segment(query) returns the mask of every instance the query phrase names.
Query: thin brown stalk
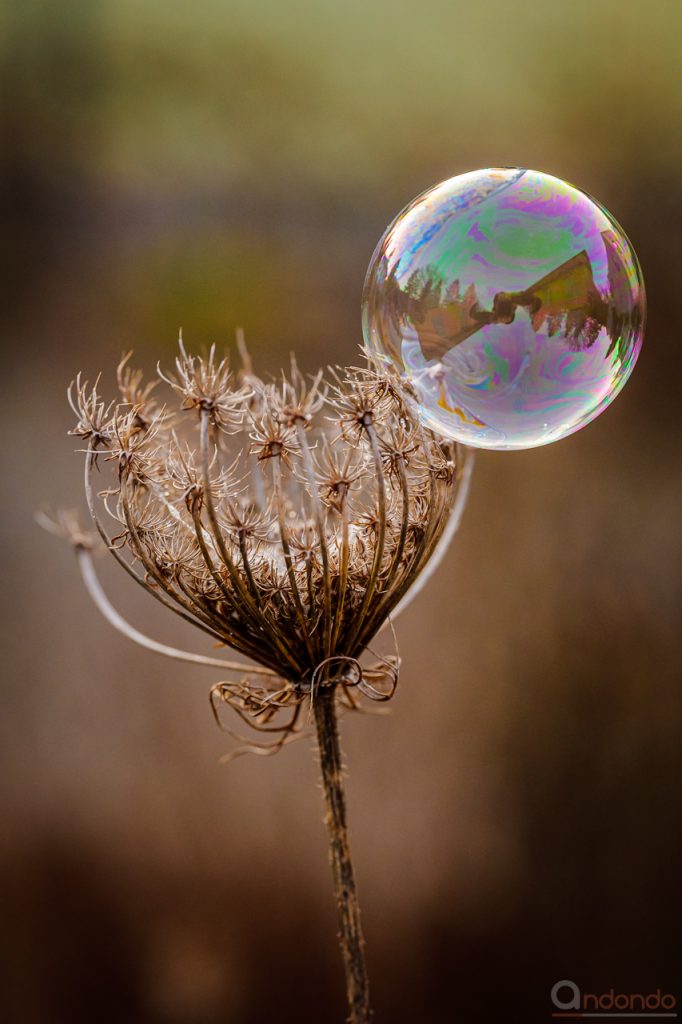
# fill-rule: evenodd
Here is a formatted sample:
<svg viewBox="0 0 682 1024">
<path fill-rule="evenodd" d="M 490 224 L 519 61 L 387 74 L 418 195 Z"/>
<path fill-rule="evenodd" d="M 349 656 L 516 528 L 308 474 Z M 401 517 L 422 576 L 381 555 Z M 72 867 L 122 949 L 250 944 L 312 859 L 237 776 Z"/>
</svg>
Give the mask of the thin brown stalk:
<svg viewBox="0 0 682 1024">
<path fill-rule="evenodd" d="M 337 601 L 337 606 L 335 610 L 332 640 L 332 651 L 336 650 L 337 642 L 342 628 L 343 622 L 348 574 L 349 548 L 349 516 L 348 501 L 344 499 L 341 511 L 342 522 L 341 529 L 341 545 L 339 565 L 339 581 Z"/>
<path fill-rule="evenodd" d="M 285 503 L 282 489 L 281 468 L 279 456 L 272 457 L 273 487 L 276 505 L 281 548 L 294 603 L 295 613 L 304 642 L 307 653 L 314 663 L 315 658 L 309 630 L 294 571 L 285 517 Z"/>
<path fill-rule="evenodd" d="M 357 648 L 356 641 L 365 623 L 365 615 L 375 593 L 384 552 L 386 532 L 386 485 L 376 431 L 371 421 L 366 421 L 363 426 L 369 440 L 377 479 L 377 535 L 373 559 L 368 581 L 361 605 L 356 618 L 356 623 L 345 643 L 347 653 L 353 657 L 361 648 Z"/>
<path fill-rule="evenodd" d="M 331 594 L 331 580 L 326 532 L 321 501 L 308 441 L 303 423 L 299 419 L 296 423 L 296 431 L 302 455 L 305 473 L 313 509 L 318 535 L 323 574 L 324 613 L 324 658 L 329 658 L 331 651 L 332 617 Z"/>
<path fill-rule="evenodd" d="M 315 695 L 313 703 L 326 811 L 325 819 L 328 831 L 330 855 L 337 907 L 339 934 L 350 1014 L 348 1018 L 349 1024 L 369 1024 L 373 1017 L 370 1005 L 369 984 L 357 892 L 348 838 L 346 803 L 343 782 L 343 772 L 334 689 L 327 688 Z"/>
</svg>

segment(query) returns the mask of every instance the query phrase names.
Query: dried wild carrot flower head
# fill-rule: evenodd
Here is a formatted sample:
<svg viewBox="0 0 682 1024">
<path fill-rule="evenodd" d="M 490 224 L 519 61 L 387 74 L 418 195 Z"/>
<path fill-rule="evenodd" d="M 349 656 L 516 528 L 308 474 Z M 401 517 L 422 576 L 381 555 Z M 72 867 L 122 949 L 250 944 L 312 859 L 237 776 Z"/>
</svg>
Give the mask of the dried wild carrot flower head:
<svg viewBox="0 0 682 1024">
<path fill-rule="evenodd" d="M 221 713 L 226 704 L 261 735 L 260 743 L 248 740 L 228 757 L 246 751 L 273 753 L 305 731 L 300 709 L 307 703 L 315 717 L 351 1021 L 366 1024 L 372 1017 L 357 898 L 348 843 L 337 718 L 339 710 L 360 708 L 362 697 L 381 702 L 391 698 L 398 680 L 399 657 L 375 655 L 370 646 L 383 626 L 418 591 L 453 534 L 466 493 L 470 464 L 462 449 L 435 436 L 416 419 L 398 381 L 372 365 L 304 377 L 293 360 L 289 374 L 267 383 L 256 376 L 241 338 L 237 338 L 244 366 L 236 375 L 213 347 L 205 358 L 189 355 L 181 341 L 174 372 L 158 376 L 168 386 L 176 408 L 161 402 L 156 381 L 147 384 L 125 356 L 117 370 L 119 398 L 109 402 L 79 377 L 68 391 L 77 422 L 71 433 L 85 445 L 85 496 L 96 533 L 87 534 L 69 512 L 42 524 L 72 541 L 88 591 L 109 622 L 140 645 L 169 657 L 238 675 L 212 686 L 211 701 L 216 720 L 230 732 Z M 223 645 L 250 659 L 250 664 L 184 652 L 149 639 L 121 617 L 103 593 L 91 558 L 98 537 L 127 574 L 161 603 Z"/>
<path fill-rule="evenodd" d="M 357 707 L 359 693 L 377 700 L 389 699 L 397 683 L 398 657 L 375 658 L 375 665 L 361 668 L 360 659 L 427 565 L 445 534 L 465 475 L 462 451 L 432 434 L 415 419 L 394 378 L 370 366 L 304 377 L 293 360 L 289 374 L 268 383 L 255 376 L 242 343 L 245 368 L 236 375 L 212 348 L 205 358 L 188 354 L 181 340 L 174 373 L 158 372 L 180 407 L 174 412 L 158 398 L 157 381 L 147 384 L 125 356 L 118 368 L 119 400 L 108 401 L 79 377 L 68 391 L 77 422 L 71 433 L 86 442 L 85 485 L 90 515 L 105 546 L 133 579 L 158 600 L 216 640 L 253 660 L 259 669 L 191 655 L 188 659 L 243 672 L 241 680 L 220 682 L 212 690 L 212 705 L 220 723 L 220 706 L 230 703 L 251 726 L 275 735 L 274 742 L 251 748 L 271 752 L 300 730 L 299 713 L 303 701 L 318 688 L 333 686 L 345 707 Z M 110 620 L 113 613 L 97 582 L 83 531 L 73 525 L 69 532 L 91 591 Z M 100 471 L 109 469 L 109 485 L 102 490 Z"/>
</svg>

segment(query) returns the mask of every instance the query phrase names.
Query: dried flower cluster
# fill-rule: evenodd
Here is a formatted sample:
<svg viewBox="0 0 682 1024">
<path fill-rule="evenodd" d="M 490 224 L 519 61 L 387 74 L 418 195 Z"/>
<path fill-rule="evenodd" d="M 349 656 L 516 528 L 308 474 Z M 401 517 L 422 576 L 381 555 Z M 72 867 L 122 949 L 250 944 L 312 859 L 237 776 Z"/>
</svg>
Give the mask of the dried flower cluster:
<svg viewBox="0 0 682 1024">
<path fill-rule="evenodd" d="M 315 719 L 349 1009 L 352 1024 L 370 1024 L 372 1015 L 358 899 L 349 846 L 338 721 L 338 709 L 359 709 L 362 695 L 378 702 L 391 698 L 398 680 L 399 658 L 377 656 L 369 646 L 396 608 L 415 594 L 449 541 L 465 496 L 470 462 L 461 451 L 422 427 L 397 379 L 373 365 L 305 378 L 294 363 L 281 380 L 266 382 L 255 376 L 242 339 L 238 338 L 243 366 L 237 374 L 212 349 L 204 359 L 188 354 L 182 343 L 173 374 L 158 373 L 176 399 L 174 410 L 159 400 L 159 380 L 146 383 L 125 356 L 117 370 L 119 397 L 110 403 L 79 377 L 68 392 L 77 421 L 72 433 L 85 444 L 85 490 L 91 517 L 101 540 L 125 571 L 156 599 L 210 636 L 220 646 L 230 646 L 254 662 L 251 666 L 175 649 L 145 637 L 111 606 L 95 574 L 91 551 L 98 538 L 87 534 L 70 512 L 42 522 L 47 528 L 67 537 L 74 546 L 87 590 L 110 623 L 141 646 L 179 660 L 239 674 L 238 681 L 222 681 L 211 688 L 211 704 L 219 725 L 225 703 L 264 737 L 257 743 L 248 740 L 228 757 L 247 751 L 273 753 L 305 731 L 300 712 L 306 701 Z M 359 662 L 366 650 L 376 659 L 368 666 Z M 107 470 L 108 487 L 99 483 Z"/>
<path fill-rule="evenodd" d="M 251 726 L 277 735 L 267 751 L 277 748 L 298 730 L 302 701 L 319 687 L 336 686 L 340 701 L 355 708 L 358 692 L 377 700 L 388 699 L 397 684 L 398 657 L 379 658 L 372 667 L 360 667 L 359 659 L 434 553 L 452 511 L 461 474 L 460 453 L 416 422 L 395 379 L 369 366 L 305 378 L 292 360 L 291 373 L 269 383 L 256 377 L 242 344 L 243 367 L 236 375 L 212 348 L 205 358 L 189 355 L 182 343 L 173 374 L 158 373 L 181 406 L 173 411 L 158 398 L 158 380 L 147 384 L 125 357 L 117 369 L 119 399 L 110 403 L 79 377 L 68 393 L 78 422 L 72 432 L 86 445 L 85 485 L 90 514 L 107 548 L 134 579 L 161 602 L 214 638 L 259 664 L 236 682 L 222 682 L 211 690 L 216 718 L 223 703 L 231 704 Z M 83 533 L 63 527 L 87 561 L 89 556 Z M 86 581 L 102 596 L 88 560 Z M 110 469 L 109 485 L 103 491 L 99 483 L 103 469 Z"/>
</svg>

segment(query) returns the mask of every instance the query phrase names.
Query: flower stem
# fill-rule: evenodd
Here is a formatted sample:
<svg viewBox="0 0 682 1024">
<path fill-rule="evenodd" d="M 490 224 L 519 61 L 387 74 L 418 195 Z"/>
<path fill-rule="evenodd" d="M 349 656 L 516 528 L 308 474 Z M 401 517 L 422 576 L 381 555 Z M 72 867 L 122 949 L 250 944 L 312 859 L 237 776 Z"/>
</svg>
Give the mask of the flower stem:
<svg viewBox="0 0 682 1024">
<path fill-rule="evenodd" d="M 339 936 L 344 965 L 350 1014 L 348 1018 L 349 1024 L 368 1024 L 372 1019 L 369 998 L 369 983 L 364 952 L 364 945 L 356 887 L 348 840 L 345 797 L 342 776 L 342 764 L 334 689 L 329 687 L 314 696 L 313 702 L 326 810 L 325 819 L 328 831 L 331 860 L 340 929 Z"/>
</svg>

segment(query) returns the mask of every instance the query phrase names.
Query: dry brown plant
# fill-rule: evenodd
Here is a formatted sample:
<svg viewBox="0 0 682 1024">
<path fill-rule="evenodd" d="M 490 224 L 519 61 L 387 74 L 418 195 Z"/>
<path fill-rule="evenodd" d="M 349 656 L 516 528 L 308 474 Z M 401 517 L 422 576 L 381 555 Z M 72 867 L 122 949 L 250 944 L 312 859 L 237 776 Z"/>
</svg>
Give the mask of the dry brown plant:
<svg viewBox="0 0 682 1024">
<path fill-rule="evenodd" d="M 224 760 L 246 752 L 270 755 L 305 733 L 313 719 L 317 733 L 351 1022 L 358 1024 L 372 1019 L 358 900 L 349 849 L 338 725 L 339 712 L 366 710 L 366 700 L 385 703 L 395 692 L 400 664 L 397 653 L 380 657 L 371 647 L 379 632 L 418 589 L 443 552 L 463 506 L 470 467 L 469 456 L 421 425 L 398 381 L 372 364 L 305 377 L 292 359 L 290 372 L 271 382 L 256 377 L 241 337 L 242 368 L 235 374 L 213 347 L 203 358 L 188 353 L 182 341 L 173 371 L 148 384 L 125 356 L 117 369 L 118 399 L 101 398 L 98 379 L 92 387 L 79 376 L 68 391 L 77 422 L 71 433 L 81 441 L 85 455 L 85 496 L 95 532 L 85 532 L 71 512 L 41 521 L 72 542 L 88 592 L 110 623 L 140 645 L 175 659 L 220 670 L 228 677 L 212 686 L 209 697 L 216 720 L 239 744 Z M 103 545 L 130 577 L 158 601 L 218 643 L 250 659 L 250 664 L 176 650 L 146 637 L 111 606 L 96 576 L 92 548 Z M 228 707 L 253 731 L 245 737 L 225 720 Z M 159 398 L 159 383 L 169 388 L 174 407 Z"/>
</svg>

